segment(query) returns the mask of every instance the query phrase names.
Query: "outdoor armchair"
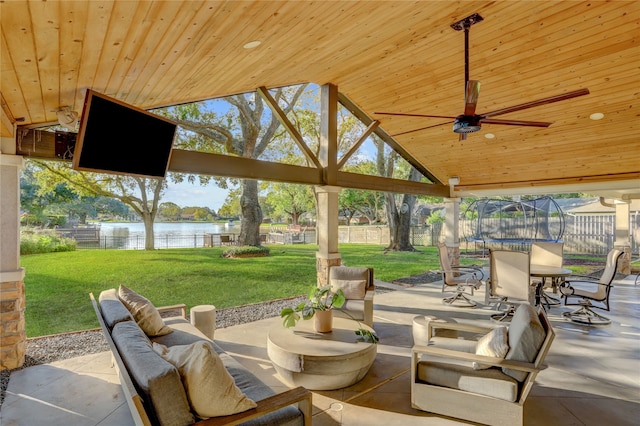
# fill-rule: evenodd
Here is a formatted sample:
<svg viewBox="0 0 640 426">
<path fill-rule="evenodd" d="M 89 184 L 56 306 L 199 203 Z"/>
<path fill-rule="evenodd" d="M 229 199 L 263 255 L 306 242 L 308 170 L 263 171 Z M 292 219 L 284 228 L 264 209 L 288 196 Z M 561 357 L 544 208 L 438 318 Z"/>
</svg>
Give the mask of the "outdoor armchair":
<svg viewBox="0 0 640 426">
<path fill-rule="evenodd" d="M 363 322 L 368 326 L 373 327 L 373 309 L 374 287 L 373 269 L 365 267 L 334 266 L 329 269 L 329 283 L 332 287 L 332 291 L 336 291 L 342 289 L 345 295 L 346 301 L 342 308 L 335 310 L 336 314 L 340 315 Z"/>
<path fill-rule="evenodd" d="M 510 426 L 523 424 L 524 405 L 539 371 L 543 369 L 543 363 L 555 335 L 543 310 L 529 305 L 520 305 L 508 327 L 485 327 L 467 324 L 430 321 L 428 333 L 430 337 L 426 346 L 417 345 L 412 348 L 411 381 L 411 405 L 416 409 L 485 424 Z M 459 333 L 457 337 L 445 337 L 441 334 L 436 334 L 435 330 L 448 330 Z M 502 348 L 494 354 L 487 348 Z"/>
</svg>

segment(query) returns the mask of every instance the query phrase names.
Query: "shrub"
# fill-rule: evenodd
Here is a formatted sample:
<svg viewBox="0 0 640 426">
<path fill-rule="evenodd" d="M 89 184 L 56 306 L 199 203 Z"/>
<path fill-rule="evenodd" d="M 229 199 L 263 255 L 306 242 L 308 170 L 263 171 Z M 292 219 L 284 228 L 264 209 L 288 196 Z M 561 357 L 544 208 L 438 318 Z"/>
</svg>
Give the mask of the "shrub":
<svg viewBox="0 0 640 426">
<path fill-rule="evenodd" d="M 269 248 L 262 246 L 238 246 L 234 247 L 230 247 L 224 250 L 221 257 L 230 258 L 258 257 L 264 257 L 269 256 L 270 252 Z"/>
<path fill-rule="evenodd" d="M 33 228 L 21 228 L 20 239 L 20 254 L 23 255 L 42 253 L 70 251 L 75 251 L 77 244 L 75 240 L 59 236 L 52 230 Z"/>
</svg>

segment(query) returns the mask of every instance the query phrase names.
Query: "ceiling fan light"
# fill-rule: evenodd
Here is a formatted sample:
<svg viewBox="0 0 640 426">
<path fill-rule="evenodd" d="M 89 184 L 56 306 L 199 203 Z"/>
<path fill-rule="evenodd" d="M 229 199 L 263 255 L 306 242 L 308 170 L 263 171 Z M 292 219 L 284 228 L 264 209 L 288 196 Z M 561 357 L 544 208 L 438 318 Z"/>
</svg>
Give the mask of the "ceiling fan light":
<svg viewBox="0 0 640 426">
<path fill-rule="evenodd" d="M 455 120 L 453 126 L 453 132 L 458 133 L 471 133 L 479 131 L 481 128 L 479 121 L 475 116 L 471 116 L 459 115 Z"/>
</svg>

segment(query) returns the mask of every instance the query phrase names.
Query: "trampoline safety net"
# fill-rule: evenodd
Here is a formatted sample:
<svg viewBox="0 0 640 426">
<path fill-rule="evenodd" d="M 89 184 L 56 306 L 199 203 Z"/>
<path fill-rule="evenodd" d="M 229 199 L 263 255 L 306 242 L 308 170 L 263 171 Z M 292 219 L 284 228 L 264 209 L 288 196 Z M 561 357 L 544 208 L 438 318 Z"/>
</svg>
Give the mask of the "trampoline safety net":
<svg viewBox="0 0 640 426">
<path fill-rule="evenodd" d="M 561 241 L 564 231 L 565 224 L 563 211 L 557 203 L 550 197 L 543 197 L 538 199 L 517 201 L 494 199 L 480 199 L 472 202 L 462 214 L 460 220 L 463 237 L 467 242 L 498 243 L 504 243 L 526 245 L 536 241 L 545 241 L 556 242 Z"/>
</svg>

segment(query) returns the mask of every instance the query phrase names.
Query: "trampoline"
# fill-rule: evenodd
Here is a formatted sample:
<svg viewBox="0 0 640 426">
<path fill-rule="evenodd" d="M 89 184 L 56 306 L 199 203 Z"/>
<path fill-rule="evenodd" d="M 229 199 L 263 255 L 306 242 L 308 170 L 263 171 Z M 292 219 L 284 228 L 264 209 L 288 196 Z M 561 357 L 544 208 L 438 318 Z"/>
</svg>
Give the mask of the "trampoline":
<svg viewBox="0 0 640 426">
<path fill-rule="evenodd" d="M 483 253 L 487 248 L 504 248 L 529 251 L 531 243 L 539 241 L 550 242 L 561 242 L 565 227 L 564 213 L 558 204 L 550 197 L 542 197 L 537 199 L 525 200 L 481 199 L 473 201 L 462 214 L 460 220 L 463 238 L 468 243 L 482 244 Z"/>
</svg>

